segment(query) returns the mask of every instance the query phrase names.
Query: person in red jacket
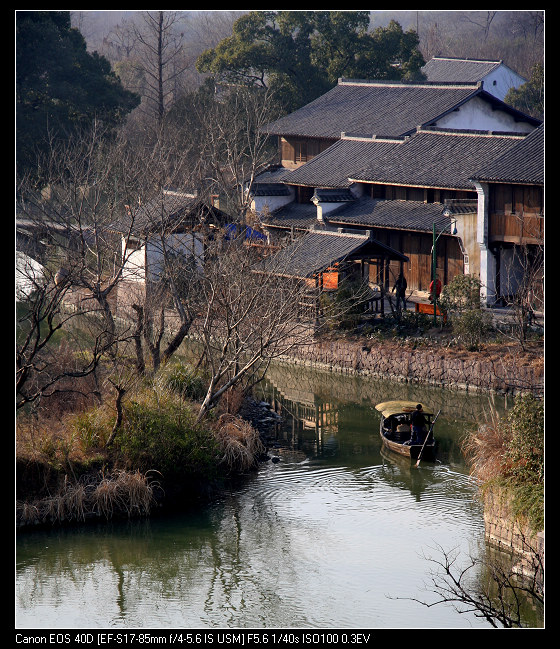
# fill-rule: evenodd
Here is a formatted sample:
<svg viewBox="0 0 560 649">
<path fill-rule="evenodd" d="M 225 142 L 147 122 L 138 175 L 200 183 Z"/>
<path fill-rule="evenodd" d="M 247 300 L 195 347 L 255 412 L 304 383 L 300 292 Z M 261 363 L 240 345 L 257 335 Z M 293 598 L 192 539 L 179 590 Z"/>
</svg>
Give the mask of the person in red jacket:
<svg viewBox="0 0 560 649">
<path fill-rule="evenodd" d="M 437 298 L 440 296 L 442 288 L 441 281 L 436 276 L 435 283 L 435 297 L 434 296 L 434 281 L 431 282 L 429 286 L 430 300 L 433 304 L 435 298 Z"/>
</svg>

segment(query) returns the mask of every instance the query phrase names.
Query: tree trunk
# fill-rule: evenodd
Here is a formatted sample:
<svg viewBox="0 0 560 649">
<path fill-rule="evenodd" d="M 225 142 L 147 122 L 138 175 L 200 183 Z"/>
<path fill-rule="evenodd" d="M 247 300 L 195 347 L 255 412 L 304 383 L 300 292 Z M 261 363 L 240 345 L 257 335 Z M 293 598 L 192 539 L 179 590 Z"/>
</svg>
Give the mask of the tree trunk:
<svg viewBox="0 0 560 649">
<path fill-rule="evenodd" d="M 117 391 L 116 406 L 116 410 L 117 414 L 116 418 L 111 434 L 106 442 L 105 449 L 111 446 L 121 426 L 123 417 L 122 402 L 124 396 L 126 391 L 123 387 L 119 386 L 114 386 Z"/>
</svg>

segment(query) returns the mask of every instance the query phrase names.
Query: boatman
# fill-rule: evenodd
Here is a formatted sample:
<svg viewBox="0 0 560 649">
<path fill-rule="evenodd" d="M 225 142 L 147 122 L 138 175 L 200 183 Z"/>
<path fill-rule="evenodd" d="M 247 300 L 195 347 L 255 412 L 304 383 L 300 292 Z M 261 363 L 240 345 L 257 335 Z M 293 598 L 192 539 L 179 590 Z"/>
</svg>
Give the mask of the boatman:
<svg viewBox="0 0 560 649">
<path fill-rule="evenodd" d="M 412 428 L 412 433 L 411 444 L 422 444 L 424 440 L 424 436 L 426 431 L 426 426 L 427 422 L 423 412 L 422 404 L 417 404 L 416 408 L 413 412 L 411 416 Z"/>
</svg>

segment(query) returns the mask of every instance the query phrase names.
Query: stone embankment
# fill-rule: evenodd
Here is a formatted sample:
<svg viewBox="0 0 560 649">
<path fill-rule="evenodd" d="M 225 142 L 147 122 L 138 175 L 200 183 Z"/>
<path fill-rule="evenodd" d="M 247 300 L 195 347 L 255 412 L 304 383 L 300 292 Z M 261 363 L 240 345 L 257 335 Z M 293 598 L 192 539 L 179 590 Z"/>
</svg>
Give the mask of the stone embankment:
<svg viewBox="0 0 560 649">
<path fill-rule="evenodd" d="M 401 382 L 428 384 L 468 391 L 489 391 L 501 393 L 517 394 L 530 392 L 541 397 L 544 389 L 544 360 L 542 355 L 521 352 L 517 347 L 491 346 L 479 352 L 466 352 L 435 345 L 416 347 L 410 341 L 406 343 L 386 342 L 380 343 L 348 339 L 329 339 L 315 342 L 298 350 L 297 354 L 289 358 L 289 362 L 313 366 L 337 372 L 361 374 Z M 543 581 L 542 571 L 544 564 L 544 532 L 536 534 L 517 521 L 504 495 L 488 491 L 484 497 L 485 523 L 486 537 L 491 544 L 511 551 L 519 558 L 514 570 L 523 576 L 537 579 L 537 586 Z"/>
<path fill-rule="evenodd" d="M 535 581 L 537 589 L 542 589 L 544 582 L 544 531 L 536 532 L 532 530 L 528 524 L 520 520 L 514 515 L 512 505 L 505 490 L 497 488 L 493 488 L 484 490 L 484 515 L 486 539 L 493 545 L 506 551 L 513 552 L 518 559 L 513 568 L 513 572 Z"/>
<path fill-rule="evenodd" d="M 518 348 L 503 346 L 485 349 L 478 352 L 469 352 L 443 347 L 437 343 L 418 346 L 409 341 L 401 343 L 385 341 L 380 343 L 367 340 L 351 339 L 323 339 L 297 349 L 297 354 L 285 359 L 293 363 L 301 363 L 333 371 L 359 374 L 403 382 L 418 383 L 474 391 L 490 391 L 513 394 L 531 392 L 539 396 L 544 392 L 544 365 L 542 357 L 523 353 Z"/>
</svg>

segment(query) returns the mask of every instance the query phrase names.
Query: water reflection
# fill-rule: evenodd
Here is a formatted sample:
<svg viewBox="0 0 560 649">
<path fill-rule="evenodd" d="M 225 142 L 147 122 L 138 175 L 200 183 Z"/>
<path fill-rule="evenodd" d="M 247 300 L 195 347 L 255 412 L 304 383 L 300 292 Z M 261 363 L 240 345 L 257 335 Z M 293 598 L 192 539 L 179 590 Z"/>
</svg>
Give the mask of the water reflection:
<svg viewBox="0 0 560 649">
<path fill-rule="evenodd" d="M 19 627 L 130 628 L 417 628 L 486 626 L 472 615 L 459 615 L 451 606 L 427 609 L 409 600 L 413 597 L 424 598 L 427 566 L 420 553 L 434 544 L 478 552 L 483 535 L 482 512 L 460 453 L 460 441 L 467 428 L 483 416 L 476 409 L 477 398 L 413 386 L 368 381 L 332 374 L 322 375 L 297 367 L 295 375 L 282 366 L 272 368 L 264 394 L 284 417 L 284 423 L 275 430 L 274 442 L 280 463 L 267 463 L 239 487 L 223 493 L 211 506 L 175 516 L 18 535 L 17 544 L 17 622 Z M 382 451 L 376 402 L 391 398 L 404 398 L 427 402 L 443 410 L 437 426 L 441 449 L 437 463 L 423 463 L 417 470 L 409 460 Z"/>
</svg>

